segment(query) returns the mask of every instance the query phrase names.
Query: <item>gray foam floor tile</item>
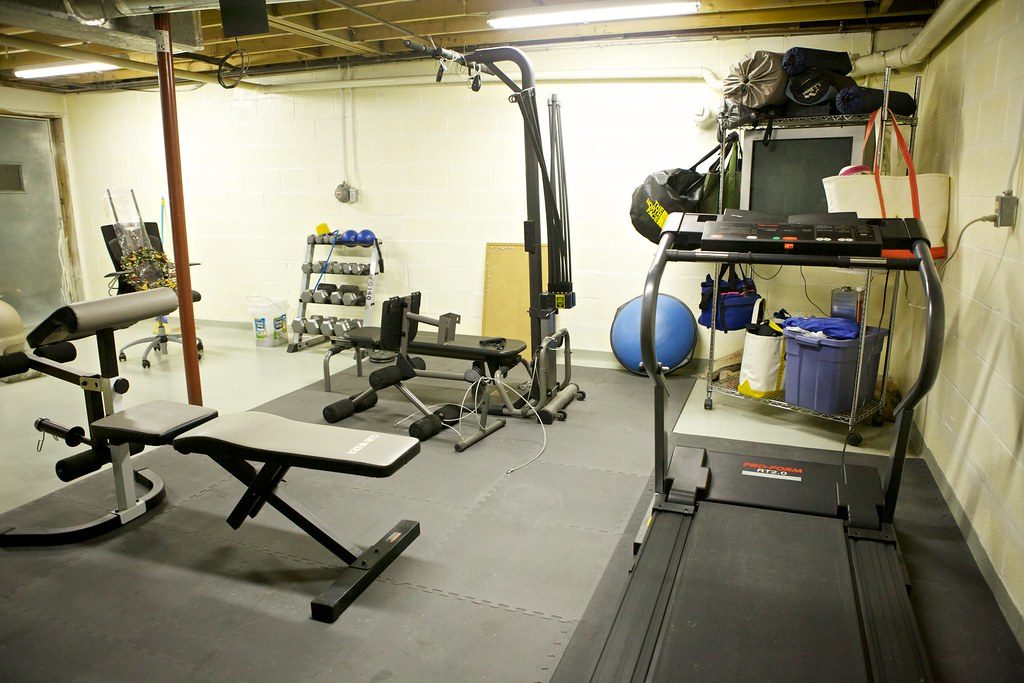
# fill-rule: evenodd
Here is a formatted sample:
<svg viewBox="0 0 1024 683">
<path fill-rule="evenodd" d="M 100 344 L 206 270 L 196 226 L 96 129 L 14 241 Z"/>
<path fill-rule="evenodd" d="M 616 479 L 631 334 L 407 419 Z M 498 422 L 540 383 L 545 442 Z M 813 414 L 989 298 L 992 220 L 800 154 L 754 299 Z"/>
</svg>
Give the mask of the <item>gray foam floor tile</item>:
<svg viewBox="0 0 1024 683">
<path fill-rule="evenodd" d="M 428 563 L 414 561 L 390 571 L 388 579 L 442 590 L 563 619 L 574 620 L 580 617 L 603 571 L 617 539 L 616 535 L 596 531 L 535 523 L 524 519 L 504 517 L 477 512 L 451 533 Z"/>
<path fill-rule="evenodd" d="M 621 534 L 627 523 L 635 502 L 645 487 L 648 478 L 629 474 L 588 469 L 541 461 L 537 461 L 502 479 L 477 508 L 480 512 L 527 519 L 542 523 L 580 528 L 616 534 Z"/>
</svg>

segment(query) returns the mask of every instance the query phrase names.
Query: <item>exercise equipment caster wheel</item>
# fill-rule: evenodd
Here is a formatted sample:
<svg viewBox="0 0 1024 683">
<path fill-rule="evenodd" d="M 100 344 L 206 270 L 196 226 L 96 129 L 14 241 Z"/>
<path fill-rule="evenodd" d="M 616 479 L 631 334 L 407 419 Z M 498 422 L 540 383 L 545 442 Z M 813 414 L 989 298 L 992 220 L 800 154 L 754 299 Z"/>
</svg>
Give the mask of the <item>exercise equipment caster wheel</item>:
<svg viewBox="0 0 1024 683">
<path fill-rule="evenodd" d="M 704 402 L 704 409 L 707 410 L 711 410 L 713 407 L 713 400 L 710 398 L 706 398 Z"/>
<path fill-rule="evenodd" d="M 151 365 L 150 361 L 146 360 L 142 360 L 142 365 L 143 369 L 147 369 L 151 367 Z"/>
<path fill-rule="evenodd" d="M 564 410 L 559 410 L 554 413 L 555 420 L 560 421 L 565 421 L 567 418 L 567 414 Z"/>
<path fill-rule="evenodd" d="M 119 353 L 118 355 L 118 359 L 120 362 L 124 362 L 128 359 L 126 359 L 126 355 L 123 353 Z"/>
<path fill-rule="evenodd" d="M 858 446 L 863 442 L 863 437 L 859 433 L 855 432 L 850 432 L 846 438 L 846 443 L 852 446 Z"/>
<path fill-rule="evenodd" d="M 587 397 L 587 395 L 585 391 L 581 390 L 576 393 L 576 400 L 581 401 L 585 401 Z"/>
</svg>

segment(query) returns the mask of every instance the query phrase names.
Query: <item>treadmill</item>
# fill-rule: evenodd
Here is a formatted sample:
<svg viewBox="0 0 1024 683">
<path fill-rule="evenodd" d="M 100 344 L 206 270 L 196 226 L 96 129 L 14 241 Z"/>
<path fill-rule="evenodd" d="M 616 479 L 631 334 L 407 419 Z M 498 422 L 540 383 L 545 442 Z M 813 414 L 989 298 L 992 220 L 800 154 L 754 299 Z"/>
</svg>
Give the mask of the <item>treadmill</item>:
<svg viewBox="0 0 1024 683">
<path fill-rule="evenodd" d="M 914 412 L 937 378 L 944 336 L 944 300 L 922 224 L 915 219 L 858 219 L 854 213 L 784 217 L 735 212 L 722 215 L 684 214 L 678 229 L 663 232 L 645 286 L 641 324 L 643 368 L 655 385 L 655 495 L 634 549 L 637 555 L 629 582 L 590 677 L 592 681 L 746 680 L 927 681 L 933 678 L 908 595 L 909 583 L 892 525 Z M 884 470 L 841 462 L 838 452 L 835 465 L 759 456 L 756 443 L 743 453 L 719 453 L 679 445 L 670 450 L 665 411 L 668 387 L 655 355 L 654 331 L 658 288 L 668 261 L 890 269 L 918 272 L 926 297 L 922 360 L 916 381 L 896 409 L 896 432 Z"/>
</svg>

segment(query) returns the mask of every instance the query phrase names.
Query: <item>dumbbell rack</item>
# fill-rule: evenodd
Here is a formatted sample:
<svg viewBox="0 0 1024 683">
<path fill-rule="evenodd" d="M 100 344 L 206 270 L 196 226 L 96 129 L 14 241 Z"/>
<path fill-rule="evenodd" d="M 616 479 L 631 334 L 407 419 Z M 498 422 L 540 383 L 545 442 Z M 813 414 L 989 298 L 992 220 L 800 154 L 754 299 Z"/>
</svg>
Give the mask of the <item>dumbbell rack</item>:
<svg viewBox="0 0 1024 683">
<path fill-rule="evenodd" d="M 307 235 L 303 272 L 300 282 L 297 318 L 306 320 L 308 306 L 319 307 L 315 310 L 330 309 L 335 311 L 347 309 L 362 308 L 361 318 L 353 317 L 363 323 L 368 322 L 374 302 L 375 278 L 384 272 L 384 264 L 380 240 L 375 238 L 373 244 L 352 246 L 336 243 L 332 252 L 330 252 L 334 235 Z M 365 278 L 365 303 L 356 306 L 338 303 L 321 303 L 305 301 L 301 298 L 304 292 L 311 290 L 321 274 L 320 269 L 313 269 L 312 265 L 317 263 L 315 257 L 318 247 L 324 247 L 331 256 L 332 262 L 353 262 L 353 259 L 368 260 L 368 271 L 361 274 L 340 273 L 327 270 L 322 277 Z M 299 332 L 293 330 L 293 338 L 286 351 L 290 353 L 327 341 L 330 337 L 321 333 Z"/>
</svg>

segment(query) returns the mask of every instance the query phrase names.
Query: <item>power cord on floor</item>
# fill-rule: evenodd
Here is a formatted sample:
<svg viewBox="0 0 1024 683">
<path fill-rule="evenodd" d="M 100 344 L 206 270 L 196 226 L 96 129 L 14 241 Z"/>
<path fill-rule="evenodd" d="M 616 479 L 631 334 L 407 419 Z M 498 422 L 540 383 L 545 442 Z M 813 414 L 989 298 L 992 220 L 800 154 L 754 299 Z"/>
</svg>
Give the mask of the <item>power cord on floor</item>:
<svg viewBox="0 0 1024 683">
<path fill-rule="evenodd" d="M 530 459 L 506 471 L 506 475 L 510 475 L 534 462 L 542 456 L 546 449 L 547 440 L 546 435 L 546 429 L 537 409 L 521 394 L 505 382 L 493 378 L 493 381 L 503 386 L 514 394 L 527 405 L 537 418 L 537 422 L 540 426 L 542 430 L 542 443 L 540 451 Z"/>
</svg>

